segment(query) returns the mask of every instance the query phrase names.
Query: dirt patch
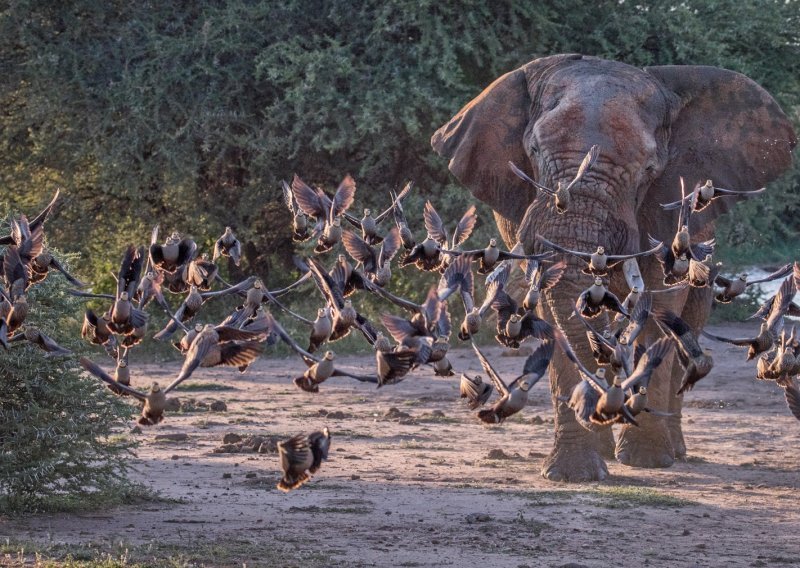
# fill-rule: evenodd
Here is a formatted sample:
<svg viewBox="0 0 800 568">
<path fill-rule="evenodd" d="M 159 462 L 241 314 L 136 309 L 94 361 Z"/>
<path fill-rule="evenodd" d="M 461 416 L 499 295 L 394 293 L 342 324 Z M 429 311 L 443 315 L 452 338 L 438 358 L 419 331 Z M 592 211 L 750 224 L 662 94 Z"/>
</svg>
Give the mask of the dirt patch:
<svg viewBox="0 0 800 568">
<path fill-rule="evenodd" d="M 471 350 L 455 349 L 450 358 L 458 374 L 445 380 L 424 369 L 399 384 L 379 389 L 342 378 L 331 378 L 319 394 L 303 393 L 290 384 L 303 365 L 298 359 L 261 359 L 244 376 L 227 369 L 200 369 L 194 378 L 228 408 L 208 420 L 194 412 L 168 412 L 164 423 L 135 435 L 141 443 L 132 477 L 169 500 L 86 514 L 37 516 L 0 520 L 0 539 L 79 548 L 140 551 L 154 565 L 172 565 L 151 560 L 175 554 L 196 566 L 510 566 L 745 566 L 794 565 L 800 557 L 800 518 L 795 511 L 800 480 L 799 423 L 788 413 L 781 391 L 771 384 L 754 380 L 755 369 L 738 349 L 702 341 L 713 349 L 717 367 L 687 395 L 683 416 L 689 456 L 669 469 L 637 470 L 610 461 L 610 479 L 605 483 L 565 485 L 545 481 L 538 472 L 553 444 L 553 417 L 546 379 L 532 391 L 529 408 L 498 427 L 485 427 L 458 397 L 459 372 L 481 373 Z M 276 445 L 280 439 L 328 426 L 333 434 L 330 456 L 312 481 L 296 492 L 283 494 L 274 487 L 280 476 Z M 515 375 L 524 359 L 501 356 L 499 347 L 486 350 L 502 374 Z M 165 369 L 156 365 L 138 368 L 135 381 L 146 384 Z M 374 363 L 374 357 L 342 356 L 348 368 L 364 370 Z M 712 332 L 743 337 L 754 328 L 728 325 L 713 327 Z M 178 436 L 165 442 L 155 438 L 164 434 Z M 213 384 L 226 385 L 231 390 L 214 390 Z"/>
</svg>

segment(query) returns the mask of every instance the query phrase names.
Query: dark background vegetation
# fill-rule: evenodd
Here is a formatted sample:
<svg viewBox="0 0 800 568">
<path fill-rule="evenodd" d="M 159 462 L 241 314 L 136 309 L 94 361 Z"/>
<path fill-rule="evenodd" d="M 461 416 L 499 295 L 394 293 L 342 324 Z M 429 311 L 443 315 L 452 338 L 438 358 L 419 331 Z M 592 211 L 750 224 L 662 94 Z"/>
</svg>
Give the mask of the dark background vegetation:
<svg viewBox="0 0 800 568">
<path fill-rule="evenodd" d="M 408 0 L 352 2 L 289 0 L 280 3 L 242 0 L 185 2 L 147 2 L 75 0 L 62 2 L 10 1 L 0 13 L 0 194 L 16 210 L 35 211 L 60 186 L 67 192 L 63 205 L 47 229 L 53 243 L 66 250 L 82 253 L 76 272 L 100 289 L 111 286 L 110 272 L 128 241 L 146 242 L 153 224 L 191 234 L 207 249 L 226 225 L 232 225 L 247 246 L 242 271 L 259 273 L 277 286 L 291 277 L 289 218 L 280 200 L 279 181 L 296 173 L 331 190 L 347 171 L 358 181 L 357 206 L 385 204 L 388 191 L 414 179 L 417 189 L 407 208 L 418 213 L 425 198 L 431 198 L 449 219 L 460 215 L 470 198 L 448 174 L 445 161 L 431 153 L 430 134 L 495 77 L 541 55 L 574 51 L 637 64 L 711 64 L 744 72 L 767 88 L 800 126 L 800 8 L 797 1 L 749 0 L 650 2 L 560 0 L 491 2 L 476 0 L 455 3 Z M 741 206 L 724 223 L 720 237 L 723 260 L 779 260 L 797 243 L 800 171 L 797 166 L 765 196 Z M 489 213 L 483 208 L 481 238 L 494 231 Z"/>
</svg>

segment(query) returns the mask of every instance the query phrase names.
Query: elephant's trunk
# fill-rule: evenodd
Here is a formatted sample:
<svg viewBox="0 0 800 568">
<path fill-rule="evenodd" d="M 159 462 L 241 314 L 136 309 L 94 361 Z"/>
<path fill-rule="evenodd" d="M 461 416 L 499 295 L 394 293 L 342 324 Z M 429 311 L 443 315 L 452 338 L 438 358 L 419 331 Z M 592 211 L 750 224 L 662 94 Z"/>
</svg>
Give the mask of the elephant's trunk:
<svg viewBox="0 0 800 568">
<path fill-rule="evenodd" d="M 595 177 L 576 191 L 568 210 L 562 214 L 557 214 L 552 200 L 542 196 L 529 208 L 520 226 L 519 236 L 528 251 L 542 252 L 541 246 L 535 239 L 536 233 L 566 248 L 582 251 L 594 251 L 600 244 L 613 253 L 635 250 L 638 245 L 637 225 L 626 222 L 629 207 L 615 198 L 622 192 Z M 557 350 L 550 368 L 550 387 L 556 409 L 556 440 L 553 452 L 545 461 L 542 474 L 549 479 L 568 481 L 584 481 L 604 478 L 607 474 L 606 466 L 598 452 L 609 459 L 614 455 L 614 442 L 611 429 L 607 427 L 594 434 L 588 432 L 575 420 L 574 413 L 558 398 L 568 397 L 581 379 L 577 370 L 561 350 Z M 592 277 L 582 272 L 584 261 L 566 254 L 567 268 L 558 285 L 544 293 L 539 306 L 539 315 L 561 328 L 569 340 L 581 362 L 591 371 L 597 368 L 586 338 L 586 329 L 573 312 L 579 295 L 592 284 Z M 625 277 L 615 275 L 610 288 L 621 294 Z M 602 314 L 589 322 L 598 329 L 608 322 L 608 315 Z"/>
<path fill-rule="evenodd" d="M 544 251 L 535 239 L 537 233 L 568 249 L 592 252 L 599 246 L 603 246 L 612 253 L 635 252 L 638 246 L 639 236 L 635 225 L 628 222 L 627 218 L 633 218 L 632 207 L 616 198 L 624 192 L 607 183 L 603 183 L 596 174 L 575 191 L 569 209 L 561 215 L 556 212 L 552 200 L 541 196 L 529 209 L 520 227 L 519 234 L 527 250 Z M 581 271 L 587 265 L 580 259 L 570 255 L 565 255 L 567 266 L 558 286 L 544 293 L 540 306 L 541 315 L 561 328 L 569 339 L 579 358 L 588 369 L 593 370 L 596 366 L 586 339 L 585 328 L 578 318 L 573 315 L 576 301 L 581 293 L 593 284 L 593 278 Z M 569 396 L 572 388 L 580 379 L 571 363 L 564 361 L 564 365 L 557 363 L 554 367 L 569 369 L 570 380 L 551 381 L 554 396 Z M 624 277 L 619 271 L 615 271 L 609 288 L 623 298 L 626 291 Z M 598 329 L 608 322 L 608 316 L 603 314 L 589 322 Z M 569 182 L 569 177 L 565 180 L 559 176 L 555 181 Z"/>
</svg>

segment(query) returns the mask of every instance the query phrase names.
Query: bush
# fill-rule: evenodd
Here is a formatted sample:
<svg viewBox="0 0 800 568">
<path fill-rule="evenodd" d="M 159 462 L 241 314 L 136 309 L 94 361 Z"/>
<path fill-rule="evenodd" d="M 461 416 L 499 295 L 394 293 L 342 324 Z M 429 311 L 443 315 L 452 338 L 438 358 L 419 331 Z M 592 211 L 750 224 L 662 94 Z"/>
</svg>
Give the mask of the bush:
<svg viewBox="0 0 800 568">
<path fill-rule="evenodd" d="M 47 507 L 48 500 L 107 491 L 124 481 L 125 459 L 132 445 L 120 432 L 131 416 L 131 407 L 124 401 L 112 395 L 95 380 L 82 376 L 74 356 L 56 359 L 46 358 L 44 352 L 26 342 L 12 344 L 8 351 L 0 351 L 0 385 L 3 395 L 0 406 L 0 508 L 8 512 L 38 510 Z M 83 312 L 79 301 L 63 292 L 66 286 L 59 273 L 51 273 L 45 281 L 30 288 L 28 298 L 31 309 L 26 322 L 39 328 L 62 345 L 77 351 L 86 349 L 79 339 L 80 322 L 75 316 Z"/>
</svg>

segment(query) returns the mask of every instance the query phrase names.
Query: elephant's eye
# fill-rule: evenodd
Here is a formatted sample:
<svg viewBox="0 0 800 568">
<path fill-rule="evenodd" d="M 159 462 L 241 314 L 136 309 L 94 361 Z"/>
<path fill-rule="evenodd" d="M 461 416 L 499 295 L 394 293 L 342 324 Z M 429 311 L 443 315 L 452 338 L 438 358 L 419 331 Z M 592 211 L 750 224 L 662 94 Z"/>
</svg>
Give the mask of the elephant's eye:
<svg viewBox="0 0 800 568">
<path fill-rule="evenodd" d="M 531 145 L 530 150 L 532 154 L 539 154 L 539 147 L 535 145 Z"/>
</svg>

